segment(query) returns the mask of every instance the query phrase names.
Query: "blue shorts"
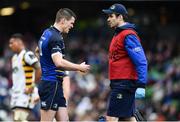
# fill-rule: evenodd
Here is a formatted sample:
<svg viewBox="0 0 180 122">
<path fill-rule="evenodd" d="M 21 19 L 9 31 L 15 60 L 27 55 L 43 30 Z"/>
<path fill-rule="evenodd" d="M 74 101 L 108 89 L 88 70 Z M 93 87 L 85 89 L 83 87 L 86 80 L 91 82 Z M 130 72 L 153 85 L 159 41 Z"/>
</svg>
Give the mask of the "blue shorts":
<svg viewBox="0 0 180 122">
<path fill-rule="evenodd" d="M 132 117 L 135 111 L 135 94 L 136 88 L 135 81 L 131 80 L 111 80 L 110 87 L 111 87 L 111 91 L 110 95 L 108 108 L 107 113 L 108 116 L 114 117 L 125 118 Z"/>
<path fill-rule="evenodd" d="M 57 111 L 59 107 L 66 107 L 66 101 L 63 94 L 62 83 L 61 81 L 56 82 L 46 81 L 41 81 L 38 87 L 38 92 L 40 97 L 41 103 L 41 109 L 46 110 L 52 110 Z"/>
</svg>

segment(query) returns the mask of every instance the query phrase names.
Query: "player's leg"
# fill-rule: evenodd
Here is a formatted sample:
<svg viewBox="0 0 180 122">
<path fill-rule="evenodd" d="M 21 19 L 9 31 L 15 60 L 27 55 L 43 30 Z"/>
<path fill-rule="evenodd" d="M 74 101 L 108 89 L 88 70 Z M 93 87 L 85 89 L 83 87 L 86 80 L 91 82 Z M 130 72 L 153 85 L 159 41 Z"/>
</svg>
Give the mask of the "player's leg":
<svg viewBox="0 0 180 122">
<path fill-rule="evenodd" d="M 135 117 L 134 116 L 132 117 L 123 119 L 121 120 L 128 121 L 133 122 L 137 122 Z M 120 120 L 122 119 L 118 119 Z"/>
<path fill-rule="evenodd" d="M 109 121 L 118 122 L 119 118 L 117 117 L 106 116 L 106 121 Z"/>
<path fill-rule="evenodd" d="M 64 96 L 66 100 L 66 102 L 68 102 L 70 95 L 70 77 L 68 75 L 64 77 L 63 79 L 63 83 L 62 87 L 63 85 L 63 90 Z"/>
<path fill-rule="evenodd" d="M 59 83 L 56 96 L 55 95 L 55 100 L 54 100 L 57 104 L 58 102 L 58 109 L 56 113 L 55 117 L 57 121 L 69 121 L 69 119 L 67 109 L 66 100 L 63 93 L 63 89 L 61 85 L 61 82 L 59 82 Z"/>
<path fill-rule="evenodd" d="M 31 109 L 34 107 L 31 103 L 31 94 L 26 94 L 19 92 L 12 92 L 11 102 L 11 106 L 13 111 L 13 119 L 16 121 L 27 121 L 29 114 L 31 113 Z"/>
<path fill-rule="evenodd" d="M 69 121 L 68 112 L 66 107 L 59 107 L 59 108 L 57 112 L 55 117 L 56 119 L 56 121 Z"/>
<path fill-rule="evenodd" d="M 56 99 L 58 92 L 58 86 L 59 88 L 58 82 L 45 81 L 41 81 L 38 87 L 38 90 L 41 102 L 41 109 L 40 113 L 41 117 L 41 121 L 53 121 L 54 118 L 56 113 L 58 110 L 58 102 L 56 101 L 57 97 Z"/>
<path fill-rule="evenodd" d="M 16 108 L 14 109 L 13 110 L 13 120 L 16 121 L 27 121 L 27 119 L 29 115 L 30 111 L 28 110 L 27 110 L 20 108 Z"/>
<path fill-rule="evenodd" d="M 70 96 L 70 78 L 67 74 L 63 79 L 63 85 L 62 83 L 63 89 L 63 93 L 66 100 L 66 102 L 67 104 Z M 57 121 L 68 120 L 68 115 L 67 108 L 61 107 L 59 107 L 58 111 L 55 116 L 55 117 Z"/>
<path fill-rule="evenodd" d="M 41 122 L 48 121 L 53 121 L 54 117 L 56 113 L 56 111 L 52 110 L 45 110 L 41 109 L 40 111 L 41 121 L 40 119 Z"/>
</svg>

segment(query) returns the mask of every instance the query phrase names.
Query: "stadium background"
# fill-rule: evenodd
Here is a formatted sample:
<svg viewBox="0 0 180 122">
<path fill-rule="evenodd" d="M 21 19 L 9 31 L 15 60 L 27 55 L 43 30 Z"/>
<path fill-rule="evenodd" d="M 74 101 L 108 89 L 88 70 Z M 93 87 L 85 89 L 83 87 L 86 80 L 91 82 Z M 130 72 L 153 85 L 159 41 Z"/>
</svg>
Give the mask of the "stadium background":
<svg viewBox="0 0 180 122">
<path fill-rule="evenodd" d="M 12 53 L 8 47 L 8 40 L 10 35 L 17 32 L 21 32 L 25 35 L 27 47 L 32 50 L 34 50 L 37 44 L 39 38 L 43 30 L 53 24 L 55 18 L 55 14 L 58 9 L 62 7 L 67 7 L 73 10 L 78 16 L 74 29 L 68 35 L 65 35 L 65 43 L 67 50 L 67 58 L 72 61 L 78 63 L 82 62 L 84 60 L 93 66 L 92 71 L 88 74 L 84 76 L 75 72 L 71 72 L 71 97 L 69 101 L 69 112 L 70 120 L 97 120 L 99 115 L 104 115 L 106 110 L 107 98 L 109 90 L 109 81 L 107 78 L 107 51 L 113 32 L 106 24 L 106 16 L 100 11 L 104 8 L 106 8 L 115 3 L 122 3 L 127 7 L 130 15 L 130 21 L 137 24 L 144 48 L 149 62 L 148 83 L 146 90 L 146 100 L 137 100 L 137 106 L 148 120 L 167 120 L 171 121 L 176 120 L 180 120 L 180 18 L 179 14 L 180 8 L 180 2 L 176 1 L 125 1 L 120 2 L 114 1 L 103 1 L 99 0 L 95 1 L 63 1 L 59 0 L 55 1 L 51 0 L 23 0 L 19 1 L 5 0 L 1 0 L 0 3 L 0 120 L 11 120 L 12 115 L 9 104 L 10 98 L 10 88 L 12 84 L 11 75 L 10 59 L 12 55 Z M 15 12 L 8 16 L 2 16 L 2 9 L 5 7 L 14 7 Z M 38 120 L 39 118 L 38 109 L 39 105 L 32 111 L 31 120 Z"/>
</svg>

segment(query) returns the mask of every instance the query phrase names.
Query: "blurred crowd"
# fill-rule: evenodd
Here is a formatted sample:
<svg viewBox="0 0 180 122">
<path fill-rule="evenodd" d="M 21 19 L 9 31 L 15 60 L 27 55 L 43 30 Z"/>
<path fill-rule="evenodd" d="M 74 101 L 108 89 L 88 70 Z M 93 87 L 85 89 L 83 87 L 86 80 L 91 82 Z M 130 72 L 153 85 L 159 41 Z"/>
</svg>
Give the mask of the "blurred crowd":
<svg viewBox="0 0 180 122">
<path fill-rule="evenodd" d="M 180 120 L 180 49 L 180 27 L 178 22 L 172 22 L 167 18 L 171 15 L 162 7 L 157 15 L 151 13 L 147 14 L 140 11 L 138 15 L 131 16 L 130 21 L 137 24 L 142 43 L 149 63 L 148 82 L 146 89 L 146 98 L 143 100 L 136 100 L 137 107 L 143 114 L 147 120 L 166 121 Z M 92 66 L 92 70 L 86 75 L 75 72 L 70 72 L 71 82 L 71 94 L 70 99 L 68 102 L 68 108 L 70 120 L 77 121 L 87 121 L 98 120 L 99 115 L 105 115 L 108 99 L 109 90 L 108 69 L 108 46 L 111 40 L 110 40 L 114 32 L 107 27 L 105 18 L 102 16 L 97 19 L 85 21 L 80 20 L 75 27 L 75 28 L 67 37 L 65 34 L 66 58 L 73 62 L 80 63 L 85 60 L 85 61 Z M 8 47 L 8 37 L 4 37 L 7 39 L 0 59 L 0 120 L 11 120 L 12 116 L 10 105 L 9 107 L 12 82 L 11 75 L 11 64 L 10 64 L 12 53 Z M 25 33 L 25 37 L 29 49 L 34 50 L 37 45 L 38 40 L 33 33 Z M 39 120 L 39 104 L 37 107 L 33 110 L 31 118 L 33 120 Z"/>
</svg>

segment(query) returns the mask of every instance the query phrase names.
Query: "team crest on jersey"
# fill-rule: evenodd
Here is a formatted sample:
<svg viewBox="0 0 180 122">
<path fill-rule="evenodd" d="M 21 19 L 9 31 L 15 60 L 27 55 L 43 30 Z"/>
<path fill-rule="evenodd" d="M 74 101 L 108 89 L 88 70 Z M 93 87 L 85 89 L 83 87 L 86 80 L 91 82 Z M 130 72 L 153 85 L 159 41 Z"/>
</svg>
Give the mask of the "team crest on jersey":
<svg viewBox="0 0 180 122">
<path fill-rule="evenodd" d="M 121 93 L 117 94 L 117 99 L 122 99 L 123 97 Z"/>
<path fill-rule="evenodd" d="M 13 73 L 16 73 L 18 71 L 18 67 L 14 67 L 12 70 Z"/>
<path fill-rule="evenodd" d="M 53 105 L 53 109 L 54 107 L 55 109 L 58 108 L 58 104 L 57 103 Z"/>
<path fill-rule="evenodd" d="M 45 101 L 42 101 L 41 104 L 42 107 L 46 107 L 47 105 Z"/>
</svg>

